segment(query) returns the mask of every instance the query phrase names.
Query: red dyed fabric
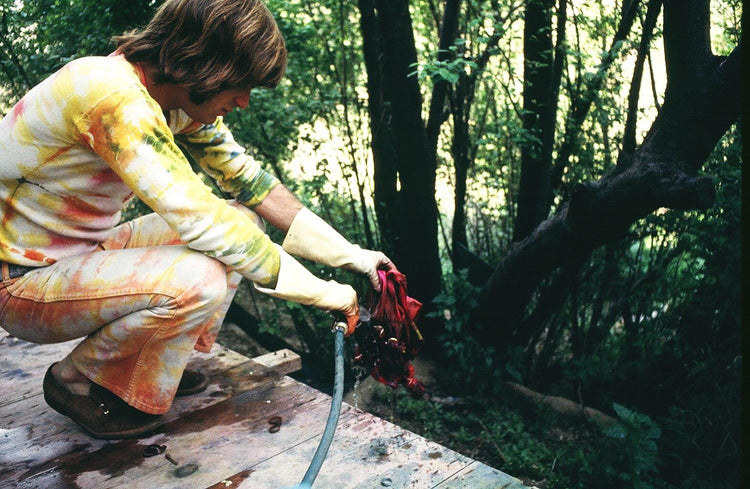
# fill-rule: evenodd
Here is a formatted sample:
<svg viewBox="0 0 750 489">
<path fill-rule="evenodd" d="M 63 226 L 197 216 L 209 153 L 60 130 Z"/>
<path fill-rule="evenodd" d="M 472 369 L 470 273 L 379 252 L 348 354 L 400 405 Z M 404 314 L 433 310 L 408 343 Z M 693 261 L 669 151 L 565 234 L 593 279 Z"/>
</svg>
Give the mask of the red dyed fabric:
<svg viewBox="0 0 750 489">
<path fill-rule="evenodd" d="M 379 295 L 373 297 L 370 322 L 358 327 L 354 334 L 357 343 L 354 361 L 370 369 L 372 377 L 384 384 L 396 388 L 401 384 L 415 397 L 421 397 L 424 393 L 424 386 L 414 375 L 414 369 L 410 362 L 418 353 L 423 341 L 415 322 L 422 306 L 418 300 L 408 296 L 406 276 L 396 270 L 378 271 L 382 287 Z"/>
</svg>

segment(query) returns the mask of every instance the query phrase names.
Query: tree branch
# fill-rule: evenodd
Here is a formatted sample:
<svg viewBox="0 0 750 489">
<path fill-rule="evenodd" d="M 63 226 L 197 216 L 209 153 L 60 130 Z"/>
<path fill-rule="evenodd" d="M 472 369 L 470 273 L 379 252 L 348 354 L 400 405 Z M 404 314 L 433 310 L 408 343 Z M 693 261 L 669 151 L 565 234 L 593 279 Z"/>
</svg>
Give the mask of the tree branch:
<svg viewBox="0 0 750 489">
<path fill-rule="evenodd" d="M 687 91 L 668 91 L 663 108 L 643 142 L 633 154 L 621 157 L 618 165 L 597 181 L 577 185 L 569 201 L 563 204 L 555 215 L 540 224 L 529 237 L 513 245 L 483 288 L 474 320 L 485 339 L 505 348 L 519 325 L 529 299 L 540 282 L 558 267 L 572 259 L 586 257 L 598 246 L 621 238 L 635 221 L 661 207 L 684 209 L 705 209 L 713 203 L 714 193 L 712 178 L 695 175 L 720 138 L 739 117 L 740 81 L 740 50 L 739 46 L 728 58 L 716 58 L 699 75 L 684 82 Z M 672 35 L 665 37 L 665 43 L 679 42 L 684 36 L 674 30 Z M 702 4 L 705 0 L 692 0 L 684 2 Z"/>
<path fill-rule="evenodd" d="M 643 23 L 643 30 L 639 46 L 629 92 L 628 101 L 628 113 L 625 125 L 623 140 L 623 153 L 632 153 L 636 146 L 636 129 L 638 118 L 638 106 L 640 90 L 643 76 L 644 66 L 649 50 L 649 46 L 662 4 L 662 0 L 649 0 L 645 21 Z"/>
<path fill-rule="evenodd" d="M 610 48 L 602 58 L 596 72 L 591 78 L 590 83 L 584 85 L 583 91 L 573 104 L 567 121 L 562 143 L 558 151 L 558 155 L 553 166 L 551 177 L 550 188 L 552 192 L 559 188 L 564 171 L 577 144 L 577 140 L 580 128 L 596 98 L 596 94 L 600 89 L 606 74 L 614 61 L 619 50 L 620 43 L 625 40 L 631 29 L 641 1 L 637 0 L 632 2 L 629 8 L 623 16 L 614 35 Z M 551 195 L 549 201 L 552 201 Z"/>
</svg>

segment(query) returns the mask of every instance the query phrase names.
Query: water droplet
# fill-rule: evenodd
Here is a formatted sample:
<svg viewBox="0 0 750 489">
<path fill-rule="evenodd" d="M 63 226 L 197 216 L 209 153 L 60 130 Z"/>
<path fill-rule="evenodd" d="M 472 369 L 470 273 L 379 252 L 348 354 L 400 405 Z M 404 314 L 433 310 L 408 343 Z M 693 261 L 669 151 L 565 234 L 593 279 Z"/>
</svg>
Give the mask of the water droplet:
<svg viewBox="0 0 750 489">
<path fill-rule="evenodd" d="M 360 401 L 359 388 L 361 383 L 359 378 L 357 378 L 352 389 L 352 398 L 354 402 L 354 407 L 359 410 L 359 399 Z"/>
</svg>

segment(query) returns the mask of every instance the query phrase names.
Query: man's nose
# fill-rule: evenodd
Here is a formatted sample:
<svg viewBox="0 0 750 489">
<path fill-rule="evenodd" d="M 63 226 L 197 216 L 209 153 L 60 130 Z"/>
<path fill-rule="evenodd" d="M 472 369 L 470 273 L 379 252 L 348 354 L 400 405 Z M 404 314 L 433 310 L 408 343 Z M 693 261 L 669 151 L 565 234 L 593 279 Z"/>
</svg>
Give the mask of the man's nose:
<svg viewBox="0 0 750 489">
<path fill-rule="evenodd" d="M 235 98 L 234 101 L 235 105 L 240 108 L 243 109 L 247 108 L 249 104 L 250 93 L 249 89 L 247 92 Z"/>
</svg>

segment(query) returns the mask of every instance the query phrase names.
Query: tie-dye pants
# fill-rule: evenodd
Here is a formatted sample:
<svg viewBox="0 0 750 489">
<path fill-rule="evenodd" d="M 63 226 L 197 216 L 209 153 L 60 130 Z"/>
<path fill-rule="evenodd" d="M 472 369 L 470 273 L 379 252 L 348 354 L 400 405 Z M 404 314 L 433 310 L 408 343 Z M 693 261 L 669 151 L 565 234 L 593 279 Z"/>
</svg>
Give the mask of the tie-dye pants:
<svg viewBox="0 0 750 489">
<path fill-rule="evenodd" d="M 101 245 L 101 251 L 62 259 L 50 266 L 35 269 L 18 278 L 9 279 L 6 266 L 0 293 L 0 325 L 13 336 L 36 343 L 55 343 L 86 337 L 70 354 L 75 367 L 89 379 L 113 392 L 135 408 L 153 414 L 162 414 L 169 410 L 183 371 L 193 349 L 206 352 L 211 348 L 242 277 L 219 261 L 181 245 L 178 237 L 157 214 L 151 214 L 117 226 L 111 237 Z M 238 204 L 257 221 L 257 216 Z"/>
</svg>

